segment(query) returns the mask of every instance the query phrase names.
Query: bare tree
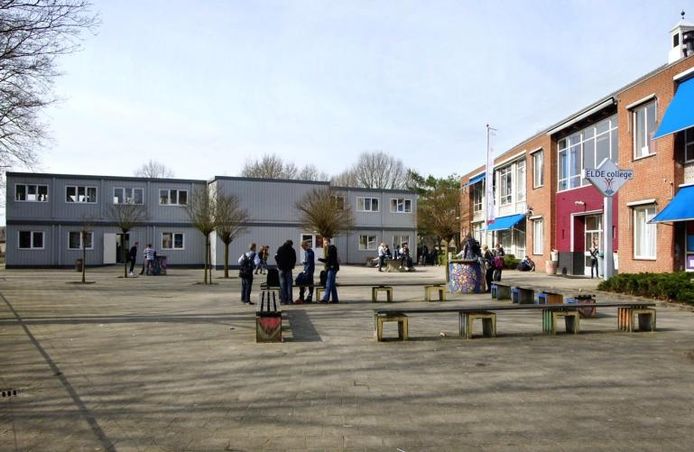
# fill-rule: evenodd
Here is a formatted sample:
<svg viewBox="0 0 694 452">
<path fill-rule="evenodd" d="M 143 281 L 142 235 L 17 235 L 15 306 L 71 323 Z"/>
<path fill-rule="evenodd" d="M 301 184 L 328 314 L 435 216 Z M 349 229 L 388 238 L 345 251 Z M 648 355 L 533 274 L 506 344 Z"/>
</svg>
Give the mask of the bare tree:
<svg viewBox="0 0 694 452">
<path fill-rule="evenodd" d="M 258 160 L 246 162 L 240 176 L 244 177 L 270 179 L 277 179 L 316 180 L 328 180 L 329 176 L 325 173 L 320 171 L 313 165 L 309 164 L 300 169 L 294 162 L 284 162 L 280 156 L 274 155 L 265 155 Z"/>
<path fill-rule="evenodd" d="M 165 165 L 159 162 L 153 160 L 149 160 L 148 162 L 144 164 L 133 172 L 136 177 L 157 178 L 173 178 L 175 174 L 172 170 Z"/>
<path fill-rule="evenodd" d="M 348 169 L 339 174 L 331 179 L 331 185 L 341 187 L 357 187 L 358 184 L 355 172 L 351 169 Z"/>
<path fill-rule="evenodd" d="M 240 207 L 240 199 L 234 195 L 223 195 L 218 193 L 216 197 L 216 210 L 215 214 L 216 224 L 216 231 L 218 236 L 225 246 L 224 253 L 224 278 L 229 278 L 229 247 L 233 240 L 246 230 L 246 224 L 249 220 L 249 216 L 247 210 Z"/>
<path fill-rule="evenodd" d="M 45 124 L 39 120 L 39 112 L 53 101 L 52 83 L 59 74 L 56 68 L 57 57 L 78 50 L 80 34 L 96 26 L 98 18 L 90 12 L 90 3 L 82 0 L 0 0 L 0 165 L 22 165 L 30 168 L 38 162 L 36 150 L 44 144 L 47 135 Z"/>
<path fill-rule="evenodd" d="M 297 175 L 297 179 L 301 180 L 314 181 L 328 181 L 330 178 L 327 173 L 318 170 L 316 166 L 311 164 L 307 164 L 300 170 Z"/>
<path fill-rule="evenodd" d="M 406 189 L 408 180 L 408 173 L 401 160 L 395 158 L 381 151 L 375 152 L 365 152 L 360 155 L 358 161 L 352 169 L 357 182 L 357 186 L 366 188 L 383 189 Z"/>
<path fill-rule="evenodd" d="M 86 285 L 86 266 L 87 268 L 86 252 L 87 248 L 92 248 L 93 242 L 93 234 L 94 218 L 87 216 L 83 216 L 80 225 L 80 246 L 82 253 L 81 283 Z"/>
<path fill-rule="evenodd" d="M 122 237 L 125 238 L 126 234 L 137 225 L 143 222 L 147 219 L 147 211 L 144 205 L 131 203 L 124 203 L 122 204 L 113 204 L 110 208 L 110 216 L 116 223 L 122 234 Z M 128 278 L 128 268 L 127 257 L 129 248 L 129 244 L 124 241 L 121 248 L 121 252 L 124 264 L 124 278 Z"/>
<path fill-rule="evenodd" d="M 211 250 L 210 241 L 210 235 L 215 229 L 216 223 L 215 219 L 216 201 L 216 197 L 207 186 L 195 187 L 186 206 L 186 211 L 193 226 L 201 232 L 205 237 L 204 284 L 212 284 L 212 276 L 210 262 L 210 254 Z"/>
<path fill-rule="evenodd" d="M 299 216 L 299 220 L 304 228 L 310 231 L 314 231 L 324 237 L 332 239 L 334 237 L 353 228 L 354 224 L 354 220 L 350 206 L 345 203 L 339 202 L 337 193 L 329 187 L 324 188 L 315 188 L 309 192 L 296 203 L 295 207 L 300 211 Z"/>
</svg>

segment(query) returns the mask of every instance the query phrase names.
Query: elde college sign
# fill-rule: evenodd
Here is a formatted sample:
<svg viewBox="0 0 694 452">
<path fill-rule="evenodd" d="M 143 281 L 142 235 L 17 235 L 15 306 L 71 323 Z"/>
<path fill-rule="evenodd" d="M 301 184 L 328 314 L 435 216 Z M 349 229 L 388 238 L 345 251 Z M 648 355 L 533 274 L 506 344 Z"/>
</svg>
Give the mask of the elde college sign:
<svg viewBox="0 0 694 452">
<path fill-rule="evenodd" d="M 612 160 L 605 158 L 596 169 L 584 169 L 583 176 L 587 179 L 606 197 L 612 197 L 621 187 L 626 181 L 632 179 L 634 174 L 634 170 L 620 170 Z"/>
</svg>

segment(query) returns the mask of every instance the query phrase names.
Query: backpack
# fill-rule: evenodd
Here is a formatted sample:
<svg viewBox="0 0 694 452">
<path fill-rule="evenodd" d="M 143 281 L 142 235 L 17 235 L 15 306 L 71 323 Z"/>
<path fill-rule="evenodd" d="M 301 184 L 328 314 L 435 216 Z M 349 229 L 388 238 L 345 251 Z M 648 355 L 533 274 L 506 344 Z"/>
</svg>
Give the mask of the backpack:
<svg viewBox="0 0 694 452">
<path fill-rule="evenodd" d="M 241 278 L 245 278 L 252 277 L 254 268 L 255 267 L 254 262 L 255 253 L 250 257 L 244 253 L 243 259 L 240 265 L 239 275 Z"/>
<path fill-rule="evenodd" d="M 495 256 L 493 259 L 493 268 L 499 270 L 503 269 L 503 260 L 501 256 Z"/>
</svg>

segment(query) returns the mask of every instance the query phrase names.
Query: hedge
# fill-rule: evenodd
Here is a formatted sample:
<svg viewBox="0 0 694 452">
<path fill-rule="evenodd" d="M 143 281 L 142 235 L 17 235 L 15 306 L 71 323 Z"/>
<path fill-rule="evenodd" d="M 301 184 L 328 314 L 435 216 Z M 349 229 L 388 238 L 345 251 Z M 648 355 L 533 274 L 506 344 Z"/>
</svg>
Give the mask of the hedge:
<svg viewBox="0 0 694 452">
<path fill-rule="evenodd" d="M 659 299 L 683 302 L 694 304 L 694 275 L 686 272 L 676 272 L 672 273 L 656 273 L 620 274 L 612 277 L 598 285 L 598 289 L 612 292 Z"/>
</svg>

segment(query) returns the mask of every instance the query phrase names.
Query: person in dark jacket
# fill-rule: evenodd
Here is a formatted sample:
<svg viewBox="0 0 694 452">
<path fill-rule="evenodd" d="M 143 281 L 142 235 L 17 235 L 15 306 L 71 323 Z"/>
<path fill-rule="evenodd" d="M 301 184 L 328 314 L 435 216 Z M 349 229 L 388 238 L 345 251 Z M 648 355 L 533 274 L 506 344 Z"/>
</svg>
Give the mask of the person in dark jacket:
<svg viewBox="0 0 694 452">
<path fill-rule="evenodd" d="M 137 253 L 139 242 L 136 241 L 133 246 L 129 249 L 128 258 L 128 259 L 130 263 L 129 276 L 133 276 L 133 272 L 136 261 Z"/>
<path fill-rule="evenodd" d="M 332 296 L 332 303 L 339 303 L 336 285 L 336 274 L 340 269 L 336 245 L 330 244 L 330 239 L 325 238 L 327 249 L 326 258 L 320 258 L 319 261 L 324 262 L 326 267 L 326 276 L 325 293 L 320 303 L 328 303 Z"/>
<path fill-rule="evenodd" d="M 311 241 L 304 241 L 300 244 L 303 251 L 304 249 L 303 268 L 301 280 L 298 276 L 297 279 L 297 284 L 302 284 L 299 291 L 299 299 L 294 302 L 300 304 L 303 303 L 311 303 L 314 287 L 313 283 L 314 279 L 315 265 L 315 254 L 311 247 Z M 305 299 L 304 298 L 305 289 L 308 293 Z M 308 284 L 308 288 L 304 286 Z"/>
<path fill-rule="evenodd" d="M 283 245 L 279 247 L 275 256 L 277 267 L 279 271 L 280 285 L 280 300 L 281 304 L 292 304 L 292 296 L 293 292 L 292 287 L 292 271 L 296 264 L 297 257 L 294 249 L 292 240 L 287 240 Z"/>
<path fill-rule="evenodd" d="M 494 255 L 487 245 L 484 245 L 482 248 L 483 256 L 482 256 L 484 264 L 485 279 L 486 285 L 486 292 L 491 292 L 491 286 L 495 269 L 494 268 Z"/>
</svg>

